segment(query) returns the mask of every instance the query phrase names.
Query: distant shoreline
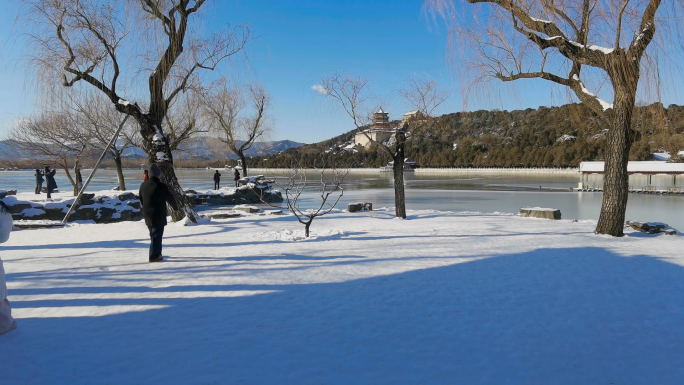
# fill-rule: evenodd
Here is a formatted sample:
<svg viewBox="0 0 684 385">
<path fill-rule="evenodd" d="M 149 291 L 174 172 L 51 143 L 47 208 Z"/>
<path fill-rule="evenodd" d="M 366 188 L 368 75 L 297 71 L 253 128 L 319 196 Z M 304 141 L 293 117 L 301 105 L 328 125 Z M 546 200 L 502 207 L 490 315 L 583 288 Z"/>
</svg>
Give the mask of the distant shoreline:
<svg viewBox="0 0 684 385">
<path fill-rule="evenodd" d="M 414 171 L 417 174 L 505 174 L 513 175 L 518 174 L 522 175 L 541 174 L 546 175 L 550 174 L 563 175 L 578 175 L 578 168 L 561 169 L 549 168 L 419 168 Z M 380 168 L 351 168 L 348 172 L 358 174 L 363 173 L 374 174 L 379 173 L 386 174 L 391 174 L 391 172 L 384 171 Z M 290 170 L 283 168 L 272 169 L 262 168 L 250 168 L 248 171 L 258 173 L 275 171 L 278 172 L 284 172 Z"/>
</svg>

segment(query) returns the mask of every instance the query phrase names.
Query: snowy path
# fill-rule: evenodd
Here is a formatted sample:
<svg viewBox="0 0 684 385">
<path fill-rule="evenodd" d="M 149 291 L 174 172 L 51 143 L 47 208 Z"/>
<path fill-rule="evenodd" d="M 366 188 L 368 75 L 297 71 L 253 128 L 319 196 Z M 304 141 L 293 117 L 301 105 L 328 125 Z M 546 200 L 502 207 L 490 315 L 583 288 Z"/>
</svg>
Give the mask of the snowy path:
<svg viewBox="0 0 684 385">
<path fill-rule="evenodd" d="M 101 225 L 73 225 L 67 228 L 15 232 L 0 249 L 7 273 L 10 297 L 19 328 L 0 338 L 0 384 L 134 384 L 202 384 L 206 383 L 265 384 L 684 384 L 684 242 L 682 237 L 648 236 L 632 233 L 621 239 L 592 235 L 594 222 L 550 221 L 509 216 L 412 212 L 408 221 L 393 219 L 391 210 L 357 214 L 337 213 L 316 220 L 311 228 L 315 239 L 294 242 L 304 231 L 291 217 L 255 216 L 188 227 L 172 224 L 165 233 L 164 254 L 171 257 L 161 264 L 147 264 L 147 230 L 142 222 Z"/>
</svg>

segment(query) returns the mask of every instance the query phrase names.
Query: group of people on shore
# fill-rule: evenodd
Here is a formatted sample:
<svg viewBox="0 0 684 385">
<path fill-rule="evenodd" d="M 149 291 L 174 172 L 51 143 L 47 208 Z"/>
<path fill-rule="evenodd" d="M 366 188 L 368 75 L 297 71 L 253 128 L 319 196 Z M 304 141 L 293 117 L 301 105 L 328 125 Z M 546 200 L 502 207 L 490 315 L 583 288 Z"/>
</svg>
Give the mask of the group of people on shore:
<svg viewBox="0 0 684 385">
<path fill-rule="evenodd" d="M 57 170 L 53 169 L 51 170 L 49 166 L 45 166 L 44 171 L 42 171 L 39 169 L 35 169 L 35 174 L 34 174 L 36 182 L 35 194 L 40 194 L 42 191 L 42 186 L 45 181 L 47 181 L 46 189 L 47 191 L 47 199 L 51 199 L 51 195 L 58 187 L 54 178 Z M 76 175 L 80 175 L 80 171 L 79 173 Z"/>
<path fill-rule="evenodd" d="M 42 186 L 45 181 L 47 181 L 46 189 L 47 195 L 47 199 L 51 199 L 51 195 L 58 187 L 55 180 L 56 169 L 51 170 L 49 166 L 45 166 L 44 170 L 36 169 L 34 174 L 36 183 L 35 194 L 40 194 L 42 191 Z M 80 168 L 76 168 L 74 171 L 75 179 L 79 190 L 81 190 L 83 186 L 83 180 Z"/>
<path fill-rule="evenodd" d="M 218 170 L 216 170 L 213 176 L 214 184 L 214 189 L 216 190 L 220 189 L 220 181 L 221 175 Z M 234 168 L 234 177 L 235 187 L 238 187 L 238 182 L 241 177 L 239 170 L 236 168 Z"/>
</svg>

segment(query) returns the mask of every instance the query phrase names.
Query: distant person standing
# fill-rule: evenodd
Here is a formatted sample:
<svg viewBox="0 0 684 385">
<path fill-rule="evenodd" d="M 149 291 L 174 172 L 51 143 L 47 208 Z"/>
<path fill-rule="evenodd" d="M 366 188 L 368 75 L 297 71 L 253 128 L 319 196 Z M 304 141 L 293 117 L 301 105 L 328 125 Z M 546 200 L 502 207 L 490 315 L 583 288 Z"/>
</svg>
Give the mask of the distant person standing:
<svg viewBox="0 0 684 385">
<path fill-rule="evenodd" d="M 7 291 L 4 268 L 3 267 L 2 260 L 0 258 L 0 335 L 15 329 L 17 325 L 11 314 L 11 307 L 7 297 Z M 7 207 L 4 202 L 0 201 L 0 243 L 6 242 L 9 238 L 13 223 L 12 217 Z"/>
<path fill-rule="evenodd" d="M 35 177 L 36 183 L 35 194 L 40 194 L 42 189 L 42 185 L 44 181 L 43 175 L 40 169 L 35 169 Z"/>
<path fill-rule="evenodd" d="M 237 189 L 238 185 L 238 182 L 241 176 L 239 171 L 236 166 L 236 168 L 234 168 L 234 176 L 235 186 Z"/>
<path fill-rule="evenodd" d="M 220 188 L 220 179 L 221 175 L 217 169 L 214 175 L 213 174 L 214 185 L 214 189 L 217 190 Z"/>
<path fill-rule="evenodd" d="M 80 166 L 75 169 L 75 172 L 76 182 L 78 187 L 79 193 L 82 189 L 83 185 L 83 180 L 82 175 L 80 170 Z"/>
<path fill-rule="evenodd" d="M 149 178 L 148 170 L 146 168 L 143 173 L 143 181 L 147 181 Z"/>
<path fill-rule="evenodd" d="M 50 170 L 49 166 L 45 166 L 45 170 L 44 173 L 47 183 L 47 199 L 51 199 L 51 195 L 53 191 L 57 189 L 58 187 L 54 178 L 55 174 L 56 174 L 56 170 Z"/>
<path fill-rule="evenodd" d="M 148 180 L 143 182 L 140 187 L 139 193 L 144 219 L 149 231 L 151 241 L 149 252 L 149 262 L 159 262 L 163 260 L 162 253 L 162 240 L 164 228 L 167 224 L 167 209 L 166 205 L 167 203 L 177 210 L 178 208 L 176 201 L 170 192 L 166 184 L 162 183 L 159 178 L 161 174 L 160 169 L 154 164 L 149 168 L 151 176 Z"/>
</svg>

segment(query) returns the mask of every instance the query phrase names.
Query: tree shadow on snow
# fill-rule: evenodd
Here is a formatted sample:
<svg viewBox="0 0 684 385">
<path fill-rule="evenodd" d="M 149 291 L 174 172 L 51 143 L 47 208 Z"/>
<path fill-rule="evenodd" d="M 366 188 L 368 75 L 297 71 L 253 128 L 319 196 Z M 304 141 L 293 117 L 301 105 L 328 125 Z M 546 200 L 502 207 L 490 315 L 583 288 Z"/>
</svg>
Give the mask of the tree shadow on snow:
<svg viewBox="0 0 684 385">
<path fill-rule="evenodd" d="M 54 277 L 32 277 L 30 283 L 38 288 L 10 290 L 11 295 L 74 294 L 74 299 L 11 302 L 16 309 L 42 307 L 135 305 L 143 310 L 92 317 L 36 318 L 19 319 L 19 329 L 0 338 L 0 383 L 202 383 L 297 384 L 320 383 L 416 384 L 487 383 L 583 384 L 604 383 L 684 384 L 684 268 L 650 256 L 623 257 L 601 248 L 563 248 L 508 254 L 445 266 L 388 274 L 379 268 L 376 276 L 333 283 L 261 284 L 211 285 L 147 287 L 54 287 Z M 165 298 L 161 295 L 196 291 L 211 292 L 200 298 Z M 106 298 L 113 293 L 144 293 L 149 298 Z M 78 293 L 102 293 L 102 299 L 79 299 Z M 216 275 L 230 271 L 228 266 L 214 269 Z M 8 281 L 28 279 L 9 274 Z M 178 272 L 188 274 L 192 271 L 180 267 Z M 344 277 L 346 269 L 331 277 Z M 420 259 L 402 258 L 410 264 Z"/>
</svg>

